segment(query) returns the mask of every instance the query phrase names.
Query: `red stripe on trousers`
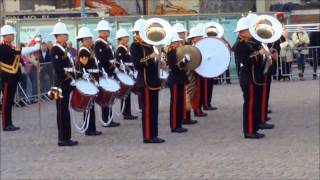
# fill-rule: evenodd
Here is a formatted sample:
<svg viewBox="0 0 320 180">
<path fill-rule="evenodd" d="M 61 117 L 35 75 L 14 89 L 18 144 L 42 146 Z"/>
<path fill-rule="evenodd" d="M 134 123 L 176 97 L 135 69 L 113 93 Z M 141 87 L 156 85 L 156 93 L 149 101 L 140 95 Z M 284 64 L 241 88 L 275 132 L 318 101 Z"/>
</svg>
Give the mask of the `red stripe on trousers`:
<svg viewBox="0 0 320 180">
<path fill-rule="evenodd" d="M 150 106 L 149 91 L 146 87 L 145 90 L 145 102 L 144 106 L 145 110 L 145 137 L 146 139 L 150 139 L 150 112 L 149 113 L 150 109 Z"/>
<path fill-rule="evenodd" d="M 206 78 L 204 78 L 204 104 L 207 108 L 208 106 L 208 79 Z"/>
<path fill-rule="evenodd" d="M 267 103 L 266 105 L 267 97 L 267 84 L 266 82 L 263 86 L 262 93 L 262 97 L 261 112 L 261 123 L 265 123 L 266 119 L 266 107 Z M 267 76 L 265 76 L 265 83 L 267 80 Z"/>
<path fill-rule="evenodd" d="M 249 105 L 248 112 L 248 133 L 251 134 L 253 133 L 253 115 L 254 111 L 253 113 L 254 97 L 254 85 L 252 84 L 250 84 L 249 89 L 249 100 L 248 107 Z"/>
<path fill-rule="evenodd" d="M 5 128 L 6 126 L 6 117 L 7 119 L 6 115 L 7 111 L 6 113 L 5 109 L 7 105 L 8 88 L 8 83 L 6 82 L 4 82 L 3 96 L 2 101 L 2 127 Z"/>
<path fill-rule="evenodd" d="M 183 119 L 186 120 L 187 112 L 187 107 L 186 109 L 187 103 L 187 101 L 186 103 L 187 99 L 186 100 L 187 96 L 186 92 L 185 85 L 183 85 Z"/>
<path fill-rule="evenodd" d="M 175 83 L 173 86 L 173 103 L 172 118 L 172 128 L 175 129 L 177 128 L 177 86 Z"/>
</svg>

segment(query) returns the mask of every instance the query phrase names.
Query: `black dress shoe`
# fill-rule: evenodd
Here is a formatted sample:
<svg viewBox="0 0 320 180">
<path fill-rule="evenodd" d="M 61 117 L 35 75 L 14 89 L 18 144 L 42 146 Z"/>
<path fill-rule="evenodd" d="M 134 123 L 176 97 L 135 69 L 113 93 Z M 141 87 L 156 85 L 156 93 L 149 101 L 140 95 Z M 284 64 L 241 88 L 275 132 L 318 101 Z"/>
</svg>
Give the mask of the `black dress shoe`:
<svg viewBox="0 0 320 180">
<path fill-rule="evenodd" d="M 198 121 L 197 120 L 193 120 L 189 119 L 191 120 L 184 120 L 183 119 L 182 124 L 186 125 L 190 125 L 197 124 Z"/>
<path fill-rule="evenodd" d="M 112 121 L 109 125 L 105 126 L 106 127 L 115 127 L 120 126 L 120 123 Z"/>
<path fill-rule="evenodd" d="M 3 127 L 3 131 L 16 131 L 20 129 L 20 127 L 17 127 L 13 125 L 10 125 L 8 126 L 4 128 Z"/>
<path fill-rule="evenodd" d="M 84 133 L 88 136 L 97 136 L 102 134 L 102 132 L 98 131 L 94 131 L 90 132 L 86 132 Z"/>
<path fill-rule="evenodd" d="M 146 139 L 143 140 L 144 143 L 161 143 L 165 142 L 165 140 L 157 137 L 156 138 Z"/>
<path fill-rule="evenodd" d="M 272 110 L 268 109 L 267 113 L 270 114 L 272 113 Z"/>
<path fill-rule="evenodd" d="M 219 108 L 215 107 L 210 106 L 202 108 L 205 110 L 210 110 L 208 111 L 213 110 L 217 110 Z"/>
<path fill-rule="evenodd" d="M 195 113 L 194 115 L 197 117 L 204 117 L 208 115 L 208 114 L 201 111 L 200 113 Z"/>
<path fill-rule="evenodd" d="M 138 116 L 129 115 L 125 115 L 123 116 L 124 120 L 134 120 L 138 118 Z"/>
<path fill-rule="evenodd" d="M 68 140 L 66 141 L 60 141 L 58 142 L 58 146 L 73 146 L 78 145 L 78 141 Z"/>
<path fill-rule="evenodd" d="M 263 124 L 259 124 L 258 128 L 259 126 L 259 129 L 273 129 L 274 127 L 274 125 L 273 124 L 269 124 L 265 123 Z"/>
<path fill-rule="evenodd" d="M 252 134 L 245 134 L 245 138 L 250 139 L 260 139 L 266 136 L 263 134 L 258 133 L 254 133 Z"/>
<path fill-rule="evenodd" d="M 188 131 L 188 129 L 184 128 L 181 127 L 181 128 L 172 129 L 171 132 L 176 133 L 183 133 Z"/>
</svg>

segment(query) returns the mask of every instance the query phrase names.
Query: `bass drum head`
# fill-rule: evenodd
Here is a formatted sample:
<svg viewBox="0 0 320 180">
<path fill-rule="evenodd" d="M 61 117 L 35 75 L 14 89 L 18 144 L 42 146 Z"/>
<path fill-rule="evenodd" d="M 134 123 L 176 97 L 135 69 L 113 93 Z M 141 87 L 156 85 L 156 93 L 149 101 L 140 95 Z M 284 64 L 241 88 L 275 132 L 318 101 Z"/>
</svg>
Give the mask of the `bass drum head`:
<svg viewBox="0 0 320 180">
<path fill-rule="evenodd" d="M 119 84 L 116 80 L 108 78 L 101 78 L 100 77 L 99 82 L 100 87 L 106 91 L 111 92 L 115 92 L 119 90 L 120 89 L 120 85 Z"/>
<path fill-rule="evenodd" d="M 128 75 L 124 73 L 120 73 L 122 72 L 116 74 L 119 80 L 124 84 L 129 86 L 133 86 L 135 83 L 135 81 Z"/>
<path fill-rule="evenodd" d="M 92 96 L 97 94 L 98 93 L 98 89 L 93 83 L 89 82 L 86 80 L 80 79 L 82 80 L 76 80 L 75 85 L 78 90 L 83 94 L 86 95 L 91 95 L 89 96 L 93 95 Z"/>
<path fill-rule="evenodd" d="M 223 41 L 216 38 L 209 37 L 207 38 L 201 39 L 201 40 L 197 42 L 195 46 L 200 50 L 202 56 L 202 60 L 200 66 L 195 69 L 196 73 L 203 77 L 208 78 L 210 78 L 217 77 L 222 74 L 227 70 L 230 63 L 230 52 L 228 48 Z"/>
</svg>

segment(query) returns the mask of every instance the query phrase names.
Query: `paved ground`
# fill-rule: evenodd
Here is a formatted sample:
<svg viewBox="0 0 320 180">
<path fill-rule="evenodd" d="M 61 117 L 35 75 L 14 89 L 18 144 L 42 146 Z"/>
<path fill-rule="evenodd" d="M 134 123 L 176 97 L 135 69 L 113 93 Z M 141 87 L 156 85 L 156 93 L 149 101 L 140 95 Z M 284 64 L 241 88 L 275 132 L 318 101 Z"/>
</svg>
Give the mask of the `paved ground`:
<svg viewBox="0 0 320 180">
<path fill-rule="evenodd" d="M 199 119 L 199 125 L 189 126 L 188 134 L 173 134 L 169 132 L 168 113 L 168 90 L 161 91 L 162 102 L 160 106 L 160 136 L 168 141 L 164 144 L 158 145 L 142 144 L 141 137 L 141 121 L 124 121 L 119 118 L 116 120 L 122 122 L 121 127 L 112 129 L 106 129 L 99 126 L 98 129 L 103 131 L 103 135 L 98 137 L 88 137 L 73 131 L 73 137 L 80 141 L 80 145 L 74 148 L 57 146 L 57 134 L 55 116 L 55 108 L 53 103 L 45 103 L 41 105 L 41 121 L 39 121 L 38 106 L 34 105 L 27 108 L 14 108 L 14 122 L 23 129 L 16 132 L 1 132 L 1 179 L 156 179 L 319 179 L 319 81 L 309 81 L 299 82 L 290 82 L 274 83 L 272 87 L 271 105 L 273 110 L 272 121 L 277 127 L 273 130 L 265 131 L 266 138 L 261 140 L 246 140 L 242 138 L 242 121 L 241 117 L 242 105 L 242 97 L 238 84 L 215 87 L 214 92 L 215 104 L 219 107 L 218 111 L 210 112 L 208 117 Z"/>
</svg>

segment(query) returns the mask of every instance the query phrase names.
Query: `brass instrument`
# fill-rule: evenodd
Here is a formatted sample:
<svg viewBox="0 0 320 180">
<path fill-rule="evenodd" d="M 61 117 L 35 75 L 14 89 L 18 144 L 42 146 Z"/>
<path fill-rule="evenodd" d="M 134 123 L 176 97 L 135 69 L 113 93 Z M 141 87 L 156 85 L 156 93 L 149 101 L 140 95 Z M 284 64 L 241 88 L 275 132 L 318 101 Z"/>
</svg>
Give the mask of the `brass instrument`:
<svg viewBox="0 0 320 180">
<path fill-rule="evenodd" d="M 281 37 L 283 30 L 283 28 L 281 22 L 276 19 L 275 17 L 268 15 L 260 15 L 253 19 L 250 23 L 249 27 L 249 31 L 252 37 L 261 43 L 262 46 L 269 55 L 267 55 L 267 61 L 265 66 L 264 73 L 266 73 L 271 65 L 272 63 L 272 58 L 270 54 L 270 51 L 267 45 L 268 43 L 272 43 L 276 41 Z"/>
<path fill-rule="evenodd" d="M 204 34 L 209 37 L 214 37 L 221 38 L 224 34 L 224 29 L 222 25 L 216 22 L 209 22 L 205 24 L 204 30 Z"/>
<path fill-rule="evenodd" d="M 49 99 L 54 100 L 62 99 L 63 98 L 62 93 L 62 89 L 58 87 L 51 87 L 50 92 L 49 90 L 47 94 L 49 98 Z"/>
<path fill-rule="evenodd" d="M 155 51 L 156 55 L 161 57 L 162 50 L 162 48 L 170 43 L 172 36 L 172 28 L 168 21 L 165 20 L 160 18 L 152 18 L 148 20 L 147 21 L 144 27 L 140 32 L 142 40 L 148 44 L 153 45 L 154 53 Z M 161 60 L 161 58 L 159 59 L 156 58 L 156 60 Z"/>
<path fill-rule="evenodd" d="M 190 45 L 185 45 L 177 48 L 176 56 L 178 60 L 177 64 L 180 64 L 183 60 L 185 58 L 190 58 L 190 60 L 185 67 L 186 70 L 191 71 L 195 69 L 200 65 L 201 61 L 201 53 L 199 49 L 194 46 Z"/>
</svg>

